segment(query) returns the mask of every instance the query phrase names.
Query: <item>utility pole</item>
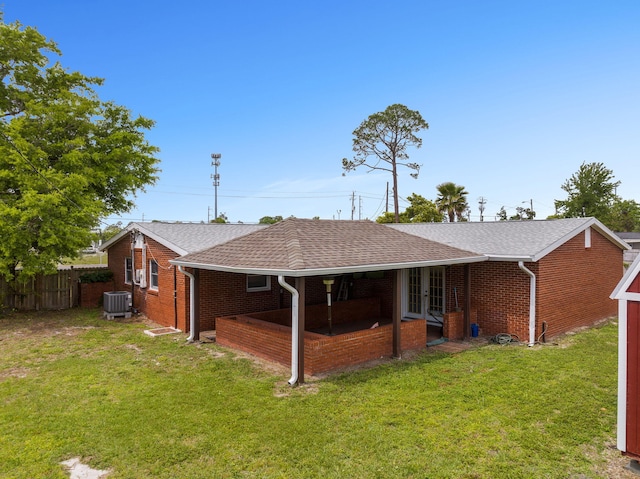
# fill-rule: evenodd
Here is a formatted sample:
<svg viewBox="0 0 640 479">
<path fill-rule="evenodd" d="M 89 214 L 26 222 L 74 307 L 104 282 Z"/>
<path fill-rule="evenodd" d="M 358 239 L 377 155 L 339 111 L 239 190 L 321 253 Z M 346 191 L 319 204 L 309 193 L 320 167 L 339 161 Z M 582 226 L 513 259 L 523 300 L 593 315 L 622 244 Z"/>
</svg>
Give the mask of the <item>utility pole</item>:
<svg viewBox="0 0 640 479">
<path fill-rule="evenodd" d="M 485 205 L 487 202 L 485 198 L 481 196 L 478 201 L 479 202 L 480 218 L 480 222 L 483 222 L 483 213 L 485 209 Z"/>
<path fill-rule="evenodd" d="M 386 205 L 385 212 L 388 213 L 389 211 L 389 182 L 387 182 L 386 185 Z"/>
<path fill-rule="evenodd" d="M 354 220 L 355 210 L 355 191 L 353 191 L 351 197 L 351 218 L 352 222 Z"/>
<path fill-rule="evenodd" d="M 220 162 L 221 154 L 219 153 L 211 153 L 211 160 L 212 158 L 211 164 L 214 168 L 214 174 L 211 175 L 213 182 L 215 198 L 214 215 L 214 221 L 217 220 L 218 214 L 217 196 L 217 192 L 220 181 L 220 176 L 218 173 L 218 167 L 220 166 Z"/>
<path fill-rule="evenodd" d="M 361 220 L 362 218 L 362 205 L 363 207 L 362 197 L 363 196 L 359 195 L 359 204 L 358 219 Z"/>
</svg>

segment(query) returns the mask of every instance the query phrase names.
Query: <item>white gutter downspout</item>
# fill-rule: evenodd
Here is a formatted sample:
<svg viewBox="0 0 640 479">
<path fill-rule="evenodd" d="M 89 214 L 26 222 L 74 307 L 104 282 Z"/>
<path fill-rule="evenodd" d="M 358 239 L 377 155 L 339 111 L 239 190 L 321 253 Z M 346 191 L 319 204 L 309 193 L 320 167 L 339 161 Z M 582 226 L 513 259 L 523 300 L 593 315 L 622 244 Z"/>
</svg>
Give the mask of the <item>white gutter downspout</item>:
<svg viewBox="0 0 640 479">
<path fill-rule="evenodd" d="M 299 294 L 297 290 L 286 282 L 283 275 L 278 275 L 278 284 L 292 294 L 292 311 L 291 315 L 292 327 L 292 348 L 291 365 L 292 375 L 288 382 L 289 386 L 294 386 L 298 381 L 299 372 L 298 371 L 298 351 L 299 353 L 298 344 L 298 308 Z"/>
<path fill-rule="evenodd" d="M 534 273 L 525 267 L 523 261 L 519 261 L 518 265 L 520 269 L 530 276 L 530 297 L 529 320 L 529 341 L 528 346 L 532 347 L 535 343 L 536 313 L 536 277 Z"/>
<path fill-rule="evenodd" d="M 194 342 L 195 324 L 195 296 L 194 298 L 195 290 L 195 279 L 194 275 L 190 273 L 183 269 L 182 265 L 178 265 L 178 270 L 185 275 L 190 278 L 190 334 L 186 341 L 190 342 Z"/>
</svg>

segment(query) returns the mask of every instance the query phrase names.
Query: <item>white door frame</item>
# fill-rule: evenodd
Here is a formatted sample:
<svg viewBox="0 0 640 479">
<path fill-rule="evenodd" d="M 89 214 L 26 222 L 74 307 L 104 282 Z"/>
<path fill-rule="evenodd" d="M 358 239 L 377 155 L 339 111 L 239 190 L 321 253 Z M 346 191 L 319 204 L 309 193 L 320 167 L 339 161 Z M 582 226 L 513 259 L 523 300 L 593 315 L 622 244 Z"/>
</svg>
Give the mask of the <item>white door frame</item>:
<svg viewBox="0 0 640 479">
<path fill-rule="evenodd" d="M 440 324 L 442 323 L 442 315 L 445 310 L 446 292 L 445 285 L 445 271 L 444 266 L 412 268 L 403 270 L 402 293 L 402 317 L 414 319 L 419 318 L 427 319 L 428 321 Z M 435 277 L 436 270 L 441 276 L 441 281 L 439 287 L 442 292 L 442 310 L 434 313 L 429 310 L 430 281 Z M 413 298 L 413 301 L 410 300 L 411 292 L 413 288 L 413 295 L 419 294 L 420 298 Z"/>
</svg>

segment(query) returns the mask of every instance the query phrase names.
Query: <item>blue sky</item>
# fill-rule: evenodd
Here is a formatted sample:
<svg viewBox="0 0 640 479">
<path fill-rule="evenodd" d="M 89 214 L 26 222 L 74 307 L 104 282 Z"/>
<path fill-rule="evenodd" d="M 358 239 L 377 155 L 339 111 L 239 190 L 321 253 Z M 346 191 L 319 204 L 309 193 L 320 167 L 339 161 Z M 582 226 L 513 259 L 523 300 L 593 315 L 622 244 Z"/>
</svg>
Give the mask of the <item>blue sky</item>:
<svg viewBox="0 0 640 479">
<path fill-rule="evenodd" d="M 112 100 L 158 123 L 146 138 L 161 149 L 160 180 L 136 198 L 137 209 L 106 222 L 150 220 L 206 221 L 215 208 L 210 153 L 222 153 L 217 208 L 233 222 L 256 222 L 265 215 L 351 219 L 352 194 L 356 195 L 354 218 L 374 218 L 384 211 L 388 173 L 359 170 L 342 177 L 341 158 L 352 155 L 352 132 L 368 116 L 398 102 L 420 112 L 431 128 L 421 133 L 423 148 L 410 150 L 411 160 L 423 165 L 417 181 L 404 170 L 399 173 L 399 194 L 405 198 L 413 192 L 435 200 L 437 184 L 450 180 L 467 188 L 472 220 L 479 220 L 478 198 L 486 198 L 485 219 L 492 219 L 503 205 L 509 214 L 532 201 L 538 219 L 554 213 L 554 199 L 567 198 L 560 186 L 585 162 L 603 162 L 622 183 L 617 194 L 640 202 L 640 4 L 637 0 L 435 1 L 333 1 L 169 1 L 4 0 L 4 21 L 33 26 L 60 46 L 64 67 L 107 80 L 98 93 L 103 100 Z"/>
</svg>

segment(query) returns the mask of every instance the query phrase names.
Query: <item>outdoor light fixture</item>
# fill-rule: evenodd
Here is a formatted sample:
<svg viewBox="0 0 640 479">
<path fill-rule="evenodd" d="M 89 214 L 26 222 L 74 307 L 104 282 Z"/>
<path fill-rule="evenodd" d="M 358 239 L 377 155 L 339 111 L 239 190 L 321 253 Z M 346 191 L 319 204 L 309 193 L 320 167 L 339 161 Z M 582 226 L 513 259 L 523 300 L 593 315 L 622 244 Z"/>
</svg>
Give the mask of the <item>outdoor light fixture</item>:
<svg viewBox="0 0 640 479">
<path fill-rule="evenodd" d="M 333 335 L 332 330 L 332 321 L 331 298 L 331 294 L 332 286 L 334 283 L 334 278 L 326 278 L 322 280 L 326 287 L 327 297 L 328 312 L 328 316 L 329 336 Z"/>
</svg>

